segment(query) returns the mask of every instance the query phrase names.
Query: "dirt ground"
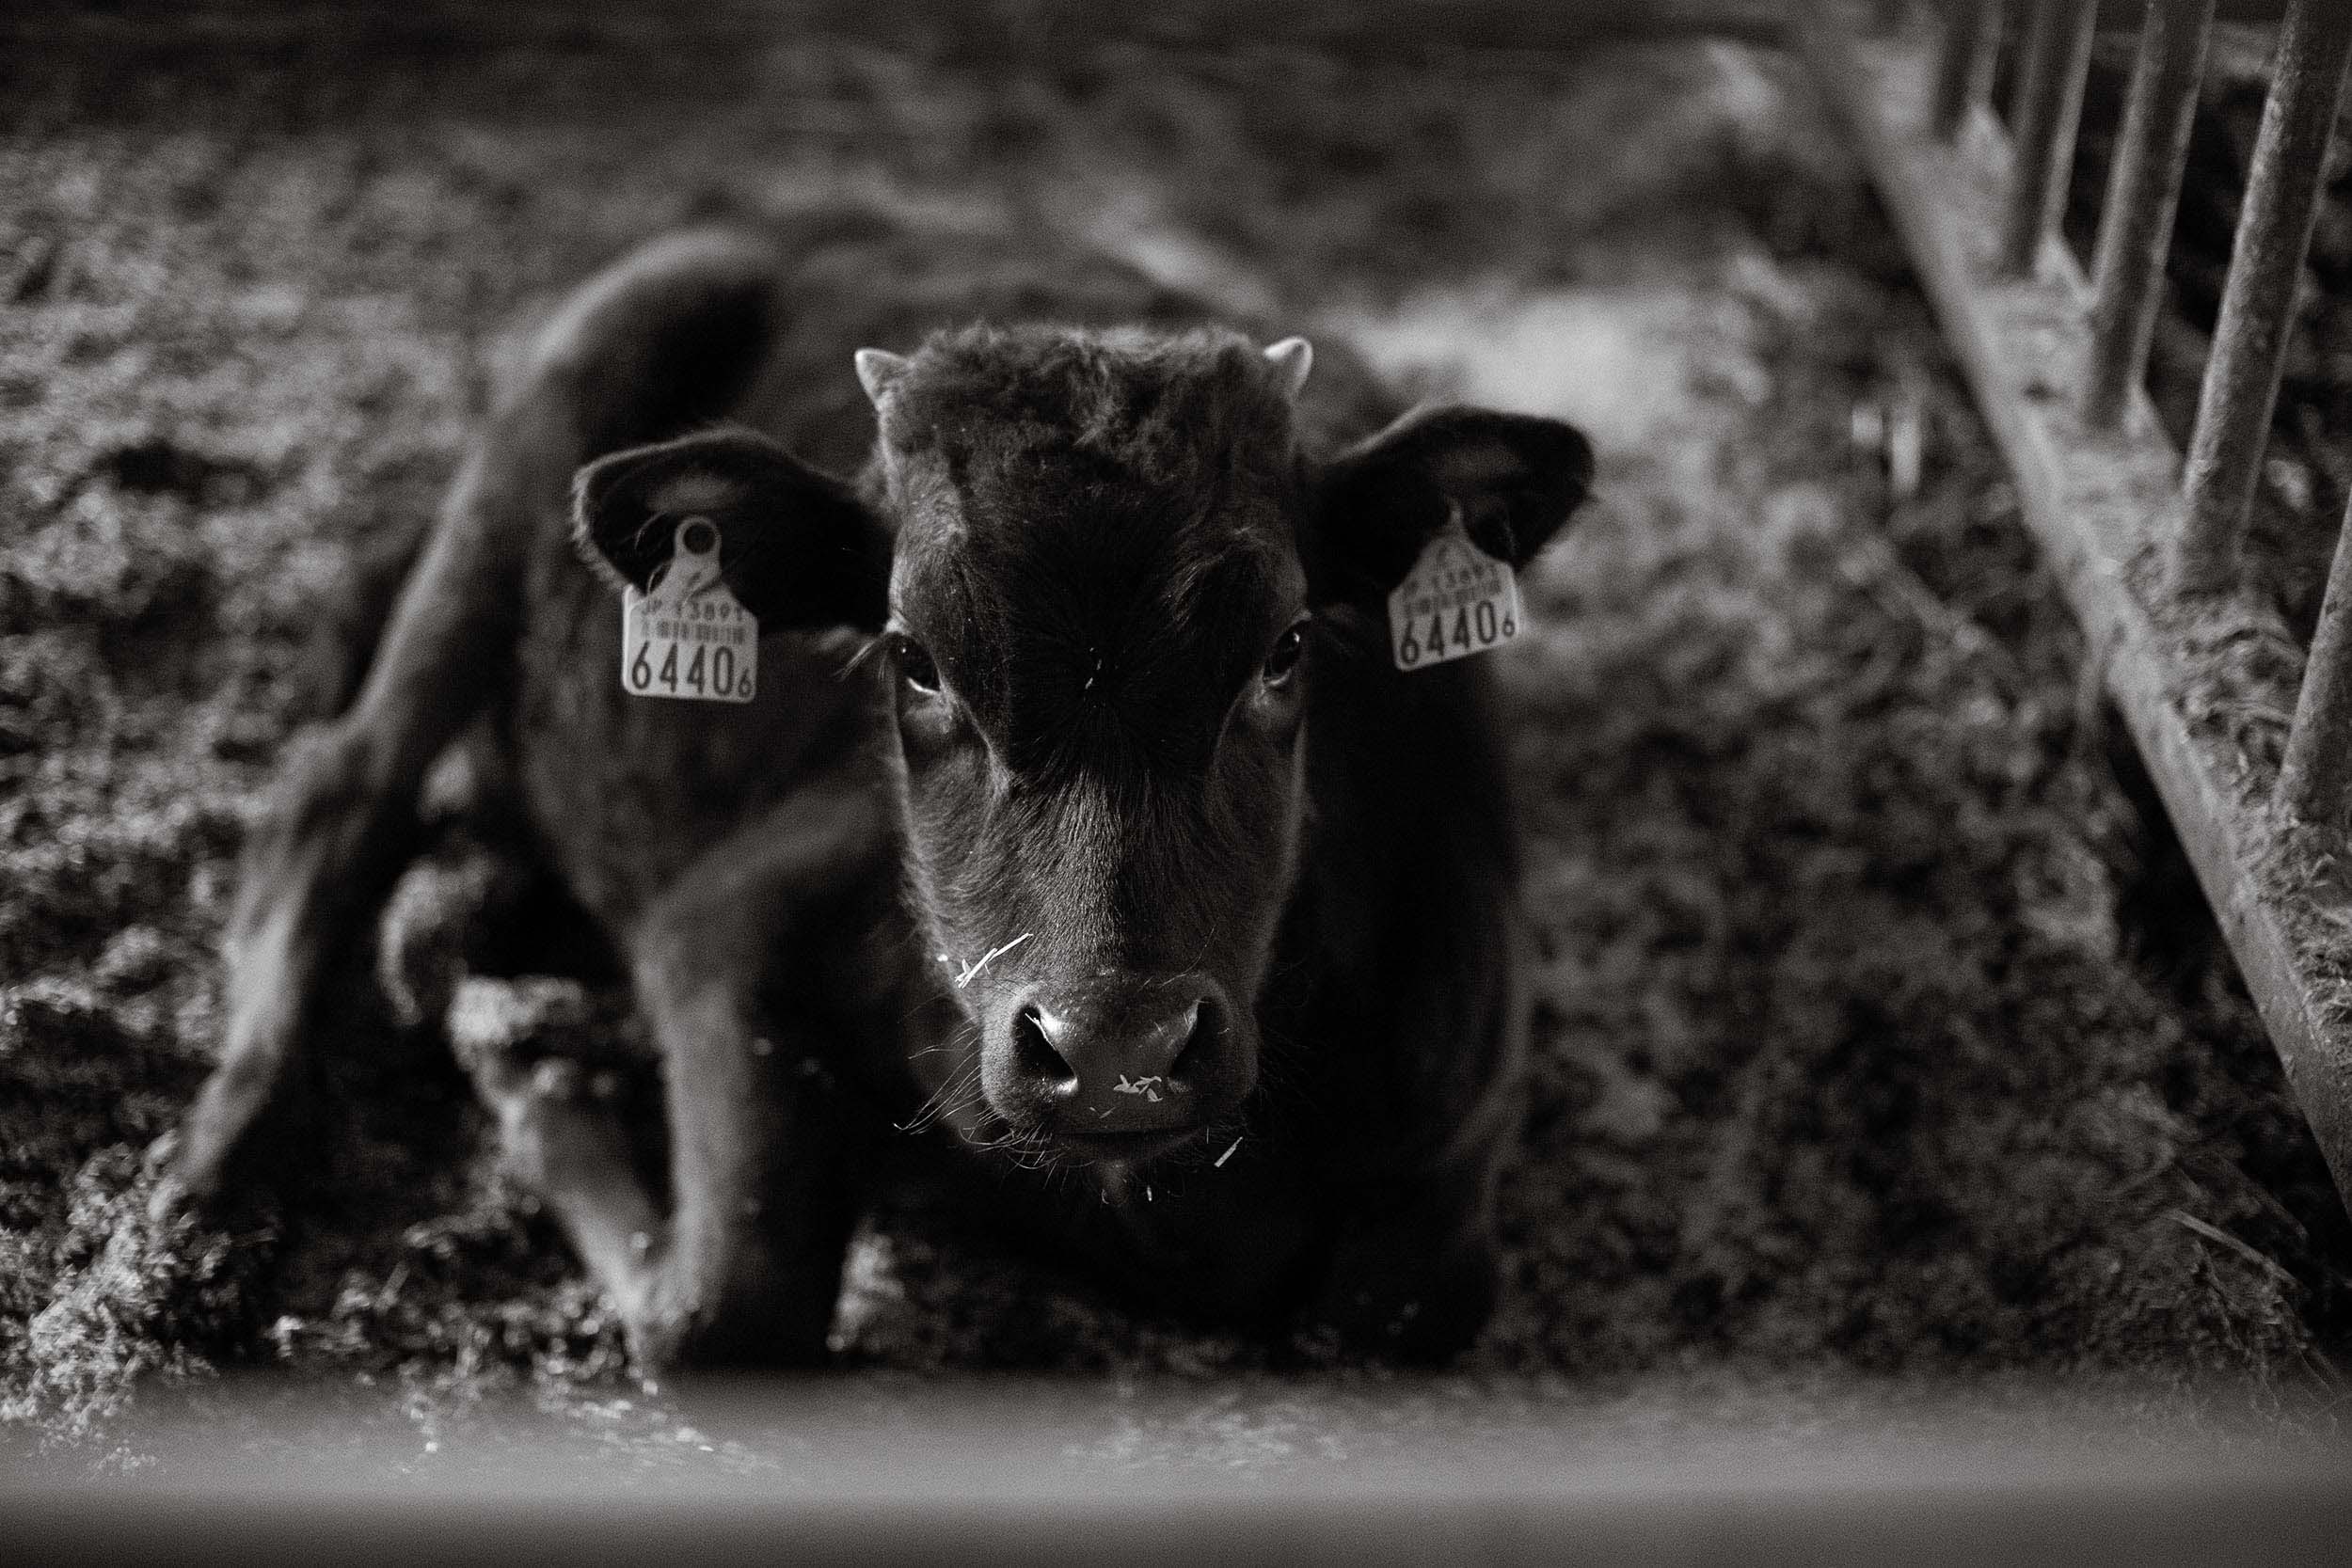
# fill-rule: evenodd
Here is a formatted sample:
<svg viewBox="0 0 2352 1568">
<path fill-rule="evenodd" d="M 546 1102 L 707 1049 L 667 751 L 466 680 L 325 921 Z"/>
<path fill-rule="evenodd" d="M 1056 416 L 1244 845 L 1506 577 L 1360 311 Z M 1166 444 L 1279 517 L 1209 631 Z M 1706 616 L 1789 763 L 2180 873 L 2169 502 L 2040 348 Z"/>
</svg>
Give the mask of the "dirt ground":
<svg viewBox="0 0 2352 1568">
<path fill-rule="evenodd" d="M 543 1219 L 499 1177 L 445 1039 L 390 1017 L 359 954 L 315 1045 L 329 1065 L 330 1154 L 299 1192 L 219 1231 L 147 1226 L 142 1156 L 201 1080 L 218 1032 L 217 937 L 241 841 L 283 739 L 317 708 L 320 610 L 355 556 L 432 506 L 487 398 L 496 347 L 568 281 L 718 198 L 764 205 L 845 192 L 1005 222 L 1078 225 L 1164 275 L 1356 345 L 1413 388 L 1576 419 L 1601 449 L 1600 500 L 1529 578 L 1535 636 L 1505 655 L 1541 954 L 1535 1090 L 1506 1191 L 1506 1300 L 1461 1375 L 1529 1389 L 1672 1389 L 1804 1411 L 1857 1384 L 2126 1387 L 2151 1412 L 2237 1408 L 2296 1433 L 2341 1430 L 2352 1338 L 2352 1230 L 2145 787 L 2080 670 L 2081 645 L 1859 171 L 1790 61 L 1739 40 L 1609 38 L 1574 49 L 1249 46 L 1056 34 L 989 45 L 890 7 L 862 24 L 726 11 L 703 30 L 543 7 L 476 24 L 427 5 L 362 9 L 339 27 L 196 10 L 167 26 L 98 15 L 10 23 L 0 60 L 0 1420 L 25 1441 L 107 1452 L 130 1414 L 240 1367 L 274 1367 L 425 1433 L 476 1402 L 519 1394 L 579 1424 L 636 1408 L 615 1326 Z M 842 1360 L 879 1376 L 1010 1366 L 1222 1378 L 1262 1367 L 1253 1348 L 1149 1319 L 898 1205 L 860 1236 L 837 1335 Z"/>
</svg>

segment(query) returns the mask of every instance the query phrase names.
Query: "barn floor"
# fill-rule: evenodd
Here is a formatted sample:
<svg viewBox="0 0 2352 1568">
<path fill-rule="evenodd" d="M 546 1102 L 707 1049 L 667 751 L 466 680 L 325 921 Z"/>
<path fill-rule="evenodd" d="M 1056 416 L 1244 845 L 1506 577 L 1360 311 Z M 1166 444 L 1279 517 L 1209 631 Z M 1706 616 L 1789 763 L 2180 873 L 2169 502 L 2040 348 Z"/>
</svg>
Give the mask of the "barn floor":
<svg viewBox="0 0 2352 1568">
<path fill-rule="evenodd" d="M 845 191 L 1001 221 L 1080 224 L 1153 268 L 1360 348 L 1420 388 L 1574 418 L 1602 449 L 1601 499 L 1531 577 L 1536 636 L 1505 655 L 1543 949 L 1537 1088 L 1505 1199 L 1513 1272 L 1503 1309 L 1450 1389 L 1571 1407 L 1607 1432 L 1737 1419 L 1789 1427 L 1931 1397 L 2004 1411 L 2118 1404 L 2145 1423 L 2341 1436 L 2352 1345 L 2352 1234 L 2245 997 L 2079 668 L 2082 650 L 1881 215 L 1793 64 L 1758 46 L 1690 38 L 1618 40 L 1574 52 L 1246 48 L 1112 41 L 994 53 L 890 10 L 869 24 L 669 39 L 621 16 L 525 8 L 489 31 L 415 6 L 366 9 L 339 31 L 197 10 L 171 31 L 91 18 L 10 23 L 0 66 L 0 1446 L 92 1459 L 135 1455 L 140 1416 L 211 1407 L 216 1369 L 269 1368 L 263 1400 L 320 1395 L 415 1460 L 476 1413 L 523 1404 L 585 1444 L 708 1452 L 665 1402 L 627 1379 L 615 1329 L 545 1224 L 497 1176 L 444 1043 L 394 1026 L 356 980 L 345 1023 L 324 1035 L 338 1151 L 296 1197 L 218 1233 L 147 1227 L 141 1156 L 199 1082 L 219 1023 L 214 953 L 242 830 L 313 687 L 313 610 L 357 548 L 433 503 L 485 397 L 487 353 L 550 292 L 719 195 L 763 203 Z M 1252 1349 L 1134 1316 L 897 1209 L 861 1238 L 839 1327 L 843 1359 L 874 1378 L 1008 1367 L 1105 1371 L 1199 1390 L 1164 1439 L 1244 1465 L 1311 1449 L 1320 1407 L 1360 1423 L 1388 1384 L 1361 1370 L 1273 1386 Z"/>
</svg>

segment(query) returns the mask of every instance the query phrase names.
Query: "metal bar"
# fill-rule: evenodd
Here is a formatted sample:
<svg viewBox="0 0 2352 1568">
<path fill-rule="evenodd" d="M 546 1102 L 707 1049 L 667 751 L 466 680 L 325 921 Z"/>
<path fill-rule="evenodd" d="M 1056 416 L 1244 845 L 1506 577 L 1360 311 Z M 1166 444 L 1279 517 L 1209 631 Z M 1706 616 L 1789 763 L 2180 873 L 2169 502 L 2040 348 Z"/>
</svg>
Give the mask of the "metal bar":
<svg viewBox="0 0 2352 1568">
<path fill-rule="evenodd" d="M 2215 0 L 2148 0 L 2139 47 L 2106 198 L 2096 254 L 2090 348 L 2080 414 L 2088 429 L 2113 431 L 2144 372 L 2162 291 L 2161 287 L 2215 9 Z"/>
<path fill-rule="evenodd" d="M 93 1464 L 94 1437 L 40 1442 L 31 1422 L 0 1434 L 0 1511 L 13 1562 L 139 1568 L 456 1562 L 604 1568 L 681 1559 L 707 1564 L 1123 1562 L 1156 1568 L 1257 1562 L 1338 1568 L 1447 1563 L 1544 1568 L 1565 1562 L 2058 1562 L 2075 1568 L 2173 1562 L 2326 1563 L 2352 1538 L 2352 1443 L 2256 1416 L 2252 1379 L 2201 1386 L 2195 1410 L 2059 1381 L 1896 1396 L 1883 1382 L 1845 1373 L 1792 1382 L 1661 1372 L 1629 1380 L 1632 1397 L 1571 1399 L 1533 1379 L 1442 1377 L 916 1376 L 844 1370 L 802 1380 L 700 1377 L 692 1393 L 619 1419 L 532 1415 L 494 1400 L 425 1433 L 360 1399 L 339 1402 L 229 1380 L 203 1397 L 208 1418 L 161 1422 L 143 1407 L 101 1428 L 112 1467 Z"/>
<path fill-rule="evenodd" d="M 2088 67 L 2096 8 L 2092 0 L 2038 0 L 2016 98 L 2012 182 L 2003 215 L 1998 263 L 2001 274 L 2013 277 L 2031 277 L 2043 236 L 2056 226 L 2066 194 Z"/>
<path fill-rule="evenodd" d="M 2127 440 L 2079 440 L 2069 409 L 2046 397 L 2046 366 L 2074 362 L 2088 345 L 2081 277 L 2059 246 L 2037 284 L 1984 286 L 2006 172 L 1998 133 L 1945 145 L 1933 138 L 1928 118 L 1932 74 L 1924 52 L 1891 40 L 1857 45 L 1821 8 L 1807 10 L 1798 27 L 1818 82 L 1852 128 L 2017 483 L 2023 513 L 2094 649 L 2091 658 L 2150 770 L 2342 1196 L 2352 1199 L 2352 1010 L 2344 1003 L 2352 965 L 2328 934 L 2352 919 L 2352 896 L 2317 887 L 2283 859 L 2265 824 L 2265 797 L 2222 745 L 2191 726 L 2176 694 L 2190 688 L 2179 638 L 2159 626 L 2133 586 L 2133 564 L 2150 550 L 2176 493 L 2176 459 L 2142 396 L 2135 393 Z"/>
<path fill-rule="evenodd" d="M 2187 594 L 2223 591 L 2237 582 L 2244 532 L 2284 362 L 2296 287 L 2312 233 L 2327 147 L 2352 44 L 2352 6 L 2344 0 L 2293 0 L 2279 38 L 2273 83 L 2264 112 L 2213 347 L 2201 388 L 2185 478 L 2185 501 L 2168 576 L 2174 592 Z"/>
<path fill-rule="evenodd" d="M 1946 30 L 1940 47 L 1933 115 L 1935 135 L 1949 141 L 1957 133 L 1979 88 L 1979 66 L 1990 54 L 1989 44 L 1998 40 L 2000 11 L 1998 0 L 1947 0 Z"/>
<path fill-rule="evenodd" d="M 2297 704 L 2277 788 L 2277 802 L 2296 818 L 2332 825 L 2342 822 L 2352 787 L 2352 505 L 2348 507 L 2339 536 L 2323 605 L 2308 655 Z"/>
</svg>

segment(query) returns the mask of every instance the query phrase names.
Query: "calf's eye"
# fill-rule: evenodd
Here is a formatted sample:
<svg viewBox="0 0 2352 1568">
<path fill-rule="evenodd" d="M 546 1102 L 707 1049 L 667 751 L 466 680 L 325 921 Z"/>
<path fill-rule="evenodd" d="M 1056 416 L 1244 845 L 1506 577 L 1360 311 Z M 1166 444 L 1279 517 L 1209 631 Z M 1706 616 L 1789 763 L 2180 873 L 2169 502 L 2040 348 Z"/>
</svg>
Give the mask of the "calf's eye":
<svg viewBox="0 0 2352 1568">
<path fill-rule="evenodd" d="M 894 656 L 900 679 L 912 689 L 922 694 L 936 694 L 940 688 L 940 677 L 935 664 L 929 653 L 910 639 L 900 638 L 895 643 Z"/>
<path fill-rule="evenodd" d="M 1263 679 L 1269 687 L 1279 687 L 1288 682 L 1299 665 L 1305 647 L 1305 628 L 1303 624 L 1292 626 L 1283 632 L 1266 657 L 1263 669 Z"/>
</svg>

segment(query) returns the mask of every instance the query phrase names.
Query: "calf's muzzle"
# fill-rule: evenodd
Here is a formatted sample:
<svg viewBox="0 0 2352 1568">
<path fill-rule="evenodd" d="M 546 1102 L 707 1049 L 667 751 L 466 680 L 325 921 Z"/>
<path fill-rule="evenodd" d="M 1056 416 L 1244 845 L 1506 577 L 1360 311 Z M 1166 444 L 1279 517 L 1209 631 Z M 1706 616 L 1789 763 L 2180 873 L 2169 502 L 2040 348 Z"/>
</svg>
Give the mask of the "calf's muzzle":
<svg viewBox="0 0 2352 1568">
<path fill-rule="evenodd" d="M 1018 1107 L 1066 1142 L 1104 1154 L 1117 1140 L 1191 1131 L 1232 1107 L 1247 1091 L 1248 1055 L 1238 1037 L 1233 1011 L 1222 986 L 1196 974 L 1174 978 L 1028 990 L 1013 1000 L 1007 1030 L 1009 1047 L 999 1108 Z"/>
</svg>

